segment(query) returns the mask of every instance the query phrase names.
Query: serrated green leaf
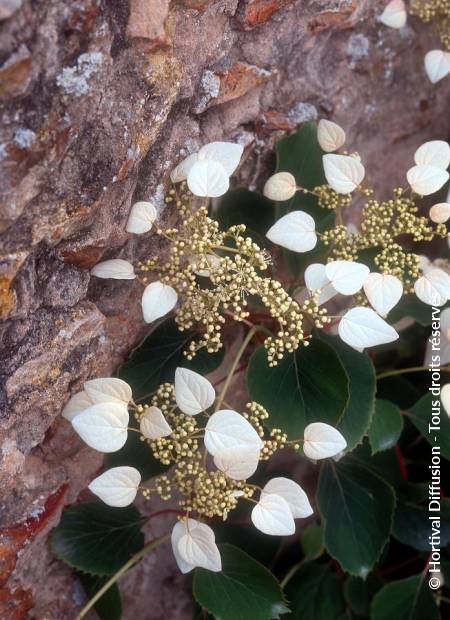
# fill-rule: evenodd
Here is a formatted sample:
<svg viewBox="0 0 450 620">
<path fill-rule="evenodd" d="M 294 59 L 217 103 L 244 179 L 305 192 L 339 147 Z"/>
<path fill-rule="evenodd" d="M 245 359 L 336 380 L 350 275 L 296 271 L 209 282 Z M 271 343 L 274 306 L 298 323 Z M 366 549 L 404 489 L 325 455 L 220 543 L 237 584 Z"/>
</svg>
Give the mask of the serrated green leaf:
<svg viewBox="0 0 450 620">
<path fill-rule="evenodd" d="M 435 448 L 439 446 L 441 455 L 450 460 L 450 419 L 447 415 L 444 409 L 440 404 L 440 399 L 430 394 L 426 394 L 405 414 L 412 423 L 431 446 Z M 432 414 L 434 409 L 437 413 L 440 408 L 440 417 L 439 430 L 428 429 L 430 425 L 434 427 L 435 425 L 432 421 Z"/>
<path fill-rule="evenodd" d="M 301 347 L 293 354 L 286 354 L 276 367 L 270 368 L 267 361 L 267 353 L 264 347 L 257 349 L 251 357 L 247 373 L 248 389 L 252 399 L 263 405 L 270 414 L 266 424 L 271 428 L 280 428 L 292 438 L 300 438 L 307 423 L 322 421 L 335 426 L 346 407 L 349 395 L 347 375 L 337 355 L 329 345 L 317 339 L 312 339 L 308 347 Z"/>
<path fill-rule="evenodd" d="M 277 581 L 270 571 L 241 550 L 228 544 L 219 545 L 222 561 L 222 571 L 217 573 L 201 569 L 195 570 L 193 589 L 194 596 L 198 603 L 210 613 L 220 620 L 270 620 L 277 606 L 284 606 L 283 594 Z"/>
<path fill-rule="evenodd" d="M 113 574 L 137 552 L 144 546 L 144 536 L 141 530 L 142 518 L 138 510 L 133 505 L 125 508 L 113 508 L 100 503 L 93 502 L 74 505 L 63 512 L 61 523 L 51 532 L 50 541 L 52 550 L 58 558 L 76 569 L 93 575 L 104 576 Z"/>
<path fill-rule="evenodd" d="M 322 332 L 321 338 L 335 350 L 349 379 L 349 400 L 337 427 L 346 439 L 349 452 L 353 450 L 362 440 L 370 426 L 374 411 L 376 386 L 375 370 L 371 360 L 367 354 L 359 353 L 350 347 L 337 337 Z"/>
<path fill-rule="evenodd" d="M 94 608 L 101 620 L 120 620 L 122 613 L 122 606 L 120 592 L 117 584 L 113 584 L 101 597 L 95 604 Z M 79 573 L 79 577 L 85 591 L 90 600 L 106 582 L 109 577 L 99 577 L 90 575 L 83 573 Z"/>
<path fill-rule="evenodd" d="M 450 541 L 450 499 L 441 498 L 439 511 L 429 511 L 428 506 L 419 506 L 415 504 L 407 502 L 399 502 L 396 508 L 392 530 L 392 534 L 397 540 L 403 544 L 411 547 L 420 551 L 430 551 L 430 545 L 429 537 L 432 533 L 432 523 L 429 518 L 435 515 L 436 519 L 440 519 L 440 547 L 444 548 Z M 437 503 L 433 506 L 437 509 Z"/>
<path fill-rule="evenodd" d="M 375 414 L 373 417 L 368 436 L 372 451 L 372 454 L 392 448 L 397 442 L 401 434 L 403 427 L 403 420 L 400 409 L 394 404 L 388 401 L 377 399 L 375 406 Z"/>
<path fill-rule="evenodd" d="M 265 236 L 266 233 L 273 224 L 275 219 L 274 206 L 272 202 L 257 192 L 253 192 L 245 188 L 238 188 L 228 192 L 220 199 L 215 216 L 220 225 L 221 229 L 225 230 L 231 226 L 243 223 L 246 227 L 246 235 L 250 236 L 257 244 L 263 247 L 269 244 Z"/>
<path fill-rule="evenodd" d="M 224 348 L 215 354 L 210 354 L 202 348 L 190 362 L 183 354 L 183 352 L 196 335 L 190 331 L 179 331 L 173 319 L 168 319 L 151 332 L 131 354 L 129 359 L 119 369 L 118 376 L 129 384 L 132 388 L 134 400 L 139 401 L 143 400 L 151 394 L 164 382 L 173 382 L 175 370 L 179 365 L 204 374 L 211 372 L 220 365 L 224 357 Z"/>
<path fill-rule="evenodd" d="M 286 588 L 286 592 L 292 612 L 290 617 L 294 620 L 338 620 L 345 611 L 345 606 L 340 581 L 337 574 L 328 566 L 311 563 L 302 566 L 289 582 Z"/>
<path fill-rule="evenodd" d="M 367 468 L 382 478 L 394 488 L 404 484 L 404 481 L 396 453 L 393 449 L 383 451 L 372 455 L 369 442 L 366 440 L 351 453 L 352 460 Z"/>
<path fill-rule="evenodd" d="M 316 499 L 324 522 L 324 537 L 326 550 L 339 562 L 343 569 L 352 574 L 365 578 L 379 557 L 389 537 L 395 504 L 395 495 L 391 486 L 367 468 L 362 466 L 349 455 L 337 463 L 329 461 L 322 465 Z"/>
<path fill-rule="evenodd" d="M 375 595 L 371 608 L 371 620 L 439 620 L 440 616 L 436 603 L 426 582 L 424 574 L 421 574 L 387 584 Z"/>
<path fill-rule="evenodd" d="M 344 595 L 346 600 L 354 613 L 361 617 L 368 618 L 370 611 L 370 606 L 373 598 L 377 591 L 382 587 L 383 583 L 380 578 L 372 574 L 370 574 L 366 580 L 358 577 L 351 576 L 347 578 L 344 587 Z"/>
<path fill-rule="evenodd" d="M 312 560 L 318 558 L 324 552 L 324 535 L 322 526 L 314 523 L 307 526 L 303 531 L 301 537 L 301 546 L 307 560 Z"/>
</svg>

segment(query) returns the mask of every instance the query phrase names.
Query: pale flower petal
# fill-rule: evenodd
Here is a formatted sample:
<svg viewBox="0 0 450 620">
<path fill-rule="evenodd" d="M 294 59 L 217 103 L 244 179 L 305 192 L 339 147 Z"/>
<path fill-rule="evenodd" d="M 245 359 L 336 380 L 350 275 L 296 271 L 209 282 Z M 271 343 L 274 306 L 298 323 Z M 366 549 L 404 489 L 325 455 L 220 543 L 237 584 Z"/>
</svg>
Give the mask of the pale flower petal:
<svg viewBox="0 0 450 620">
<path fill-rule="evenodd" d="M 189 173 L 192 167 L 198 160 L 198 153 L 194 153 L 189 155 L 173 169 L 170 175 L 171 181 L 174 183 L 178 183 L 183 181 L 187 179 Z"/>
<path fill-rule="evenodd" d="M 345 194 L 351 193 L 360 185 L 364 178 L 365 174 L 365 167 L 354 157 L 345 155 L 329 154 L 323 155 L 323 164 L 326 179 L 331 188 L 338 193 Z"/>
<path fill-rule="evenodd" d="M 444 223 L 448 221 L 450 217 L 450 203 L 438 203 L 430 208 L 429 215 L 432 222 L 439 223 Z"/>
<path fill-rule="evenodd" d="M 450 164 L 450 147 L 448 143 L 442 140 L 432 140 L 434 141 L 429 141 L 421 145 L 416 151 L 414 155 L 414 162 L 418 165 L 427 165 L 436 167 L 441 169 L 446 170 Z"/>
<path fill-rule="evenodd" d="M 157 217 L 157 210 L 151 202 L 139 201 L 132 206 L 126 227 L 126 231 L 130 233 L 141 234 L 150 231 Z"/>
<path fill-rule="evenodd" d="M 318 460 L 335 456 L 347 447 L 347 443 L 345 439 L 339 431 L 333 427 L 324 423 L 318 422 L 309 424 L 305 429 L 304 434 L 304 440 L 303 449 L 306 456 L 313 460 Z"/>
<path fill-rule="evenodd" d="M 175 374 L 175 397 L 178 407 L 184 413 L 191 416 L 196 415 L 203 411 L 206 411 L 214 403 L 216 396 L 214 388 L 210 382 L 203 376 L 191 370 L 184 368 L 177 368 Z"/>
<path fill-rule="evenodd" d="M 240 414 L 231 410 L 222 410 L 213 414 L 208 420 L 206 426 L 204 442 L 205 446 L 209 453 L 213 456 L 226 449 L 237 447 L 245 448 L 251 451 L 262 450 L 263 444 L 258 434 L 251 424 Z"/>
<path fill-rule="evenodd" d="M 153 440 L 168 436 L 172 433 L 172 429 L 166 420 L 163 414 L 159 408 L 155 406 L 150 406 L 145 409 L 140 419 L 140 431 L 144 437 Z"/>
<path fill-rule="evenodd" d="M 446 272 L 441 269 L 434 268 L 426 271 L 414 284 L 414 289 L 417 296 L 421 301 L 429 305 L 436 306 L 443 306 L 450 297 L 450 277 Z"/>
<path fill-rule="evenodd" d="M 178 522 L 175 526 L 172 532 L 172 546 L 177 563 L 181 571 L 184 573 L 188 572 L 194 568 L 198 567 L 217 572 L 221 571 L 222 567 L 221 559 L 219 550 L 215 542 L 215 538 L 213 530 L 208 526 L 193 519 L 189 519 L 184 522 Z"/>
<path fill-rule="evenodd" d="M 164 316 L 174 308 L 178 300 L 177 292 L 171 286 L 164 284 L 159 280 L 148 285 L 145 289 L 142 298 L 142 307 L 144 320 L 146 323 L 150 323 Z"/>
<path fill-rule="evenodd" d="M 395 29 L 399 29 L 403 27 L 406 23 L 407 19 L 407 14 L 404 1 L 402 0 L 391 0 L 385 8 L 379 19 L 380 22 L 387 26 Z"/>
<path fill-rule="evenodd" d="M 277 477 L 270 480 L 263 488 L 263 493 L 274 494 L 281 496 L 288 504 L 292 514 L 293 518 L 305 518 L 314 513 L 306 494 L 302 488 L 293 480 L 283 477 Z"/>
<path fill-rule="evenodd" d="M 346 312 L 340 321 L 338 327 L 338 333 L 342 340 L 355 349 L 360 350 L 369 347 L 388 343 L 397 340 L 399 336 L 395 329 L 375 313 L 372 309 L 364 307 L 355 307 Z"/>
<path fill-rule="evenodd" d="M 364 290 L 368 300 L 377 313 L 383 317 L 387 316 L 390 311 L 401 299 L 403 292 L 403 286 L 401 281 L 396 277 L 391 275 L 378 273 L 370 273 L 364 284 Z"/>
<path fill-rule="evenodd" d="M 84 389 L 92 402 L 92 403 L 113 402 L 119 402 L 128 405 L 132 398 L 132 391 L 130 386 L 124 381 L 118 378 L 100 378 L 87 381 L 84 385 Z"/>
<path fill-rule="evenodd" d="M 112 259 L 101 262 L 94 266 L 91 270 L 92 275 L 100 278 L 109 279 L 135 279 L 134 266 L 129 262 L 122 259 Z"/>
<path fill-rule="evenodd" d="M 427 75 L 430 80 L 433 84 L 438 82 L 450 73 L 450 52 L 439 50 L 430 50 L 425 56 L 424 62 Z"/>
<path fill-rule="evenodd" d="M 315 246 L 317 242 L 317 237 L 315 231 L 315 223 L 313 218 L 308 214 L 302 211 L 292 211 L 278 220 L 269 230 L 266 234 L 267 238 L 274 243 L 295 252 L 306 252 L 312 250 Z"/>
<path fill-rule="evenodd" d="M 329 153 L 337 150 L 345 143 L 346 137 L 345 131 L 337 124 L 331 121 L 324 119 L 319 120 L 317 136 L 320 147 L 321 146 L 322 150 Z"/>
<path fill-rule="evenodd" d="M 263 192 L 264 196 L 273 201 L 284 201 L 288 200 L 294 196 L 297 190 L 297 187 L 295 178 L 290 172 L 280 172 L 269 177 L 264 186 Z"/>
<path fill-rule="evenodd" d="M 251 515 L 251 519 L 256 528 L 266 534 L 270 535 L 285 536 L 295 533 L 295 524 L 290 507 L 284 498 L 276 494 L 262 493 L 259 502 L 253 509 Z"/>
<path fill-rule="evenodd" d="M 422 196 L 426 196 L 437 192 L 449 180 L 449 173 L 445 170 L 434 166 L 424 165 L 417 165 L 407 170 L 407 180 L 413 191 Z"/>
<path fill-rule="evenodd" d="M 72 425 L 75 430 L 85 442 L 90 447 L 101 452 L 108 453 L 117 451 L 122 448 L 126 441 L 127 437 L 127 429 L 129 421 L 129 414 L 126 405 L 116 402 L 103 403 L 95 404 L 74 417 L 72 421 Z"/>
<path fill-rule="evenodd" d="M 318 298 L 318 305 L 325 303 L 332 298 L 337 295 L 337 292 L 326 275 L 326 269 L 325 265 L 318 263 L 314 263 L 307 267 L 304 274 L 305 284 L 310 291 L 315 291 L 319 289 L 321 291 Z"/>
<path fill-rule="evenodd" d="M 211 160 L 203 160 L 195 163 L 190 170 L 187 180 L 188 187 L 193 194 L 200 197 L 219 197 L 225 194 L 229 188 L 229 176 L 221 163 Z"/>
<path fill-rule="evenodd" d="M 74 417 L 92 405 L 93 403 L 85 391 L 81 391 L 81 392 L 74 394 L 67 403 L 64 408 L 61 415 L 69 421 L 72 421 Z"/>
<path fill-rule="evenodd" d="M 108 470 L 96 478 L 89 484 L 88 488 L 106 504 L 113 507 L 124 507 L 130 505 L 135 499 L 141 480 L 141 476 L 138 470 L 133 467 L 125 466 L 119 466 Z"/>
<path fill-rule="evenodd" d="M 441 401 L 445 411 L 446 412 L 448 417 L 450 417 L 450 383 L 449 383 L 442 386 L 440 394 Z"/>
<path fill-rule="evenodd" d="M 330 281 L 335 290 L 344 295 L 353 295 L 361 289 L 370 272 L 369 268 L 364 264 L 352 261 L 339 260 L 328 263 L 325 268 L 325 272 L 326 276 Z"/>
<path fill-rule="evenodd" d="M 206 143 L 200 150 L 198 154 L 198 160 L 212 160 L 220 163 L 227 172 L 228 176 L 232 175 L 238 166 L 243 152 L 243 148 L 240 144 L 227 142 L 218 142 Z"/>
<path fill-rule="evenodd" d="M 260 450 L 254 449 L 250 450 L 246 447 L 233 447 L 218 451 L 214 457 L 214 463 L 216 467 L 230 478 L 237 480 L 246 480 L 254 474 L 258 466 L 260 454 Z"/>
</svg>

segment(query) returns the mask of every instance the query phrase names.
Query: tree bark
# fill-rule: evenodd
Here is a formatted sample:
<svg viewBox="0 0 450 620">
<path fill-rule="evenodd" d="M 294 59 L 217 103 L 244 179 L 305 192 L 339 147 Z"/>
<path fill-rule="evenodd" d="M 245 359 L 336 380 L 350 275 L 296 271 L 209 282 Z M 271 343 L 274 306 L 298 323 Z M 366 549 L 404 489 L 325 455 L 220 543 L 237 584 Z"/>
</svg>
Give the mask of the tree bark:
<svg viewBox="0 0 450 620">
<path fill-rule="evenodd" d="M 0 0 L 0 103 L 3 109 L 0 145 L 2 196 L 0 207 L 0 333 L 2 339 L 0 373 L 0 483 L 2 488 L 0 551 L 0 616 L 6 620 L 71 618 L 82 599 L 76 578 L 52 557 L 45 540 L 58 520 L 63 506 L 75 501 L 102 463 L 98 455 L 81 444 L 59 413 L 67 400 L 87 378 L 111 374 L 145 331 L 139 307 L 140 288 L 137 283 L 91 279 L 89 269 L 103 258 L 118 257 L 135 260 L 150 252 L 157 254 L 163 249 L 154 235 L 133 239 L 124 231 L 129 209 L 136 200 L 154 200 L 164 221 L 172 218 L 171 208 L 164 205 L 163 192 L 171 166 L 205 142 L 224 139 L 241 142 L 247 149 L 236 181 L 257 188 L 274 161 L 270 150 L 280 134 L 307 120 L 325 116 L 339 122 L 347 131 L 349 148 L 360 151 L 370 179 L 381 196 L 403 183 L 415 148 L 426 139 L 449 137 L 449 79 L 432 87 L 423 74 L 423 55 L 437 44 L 424 25 L 414 19 L 399 33 L 376 22 L 385 0 L 250 0 L 83 0 L 68 3 L 61 0 Z M 169 551 L 160 550 L 158 566 L 151 557 L 126 577 L 125 619 L 183 618 L 189 604 Z"/>
</svg>

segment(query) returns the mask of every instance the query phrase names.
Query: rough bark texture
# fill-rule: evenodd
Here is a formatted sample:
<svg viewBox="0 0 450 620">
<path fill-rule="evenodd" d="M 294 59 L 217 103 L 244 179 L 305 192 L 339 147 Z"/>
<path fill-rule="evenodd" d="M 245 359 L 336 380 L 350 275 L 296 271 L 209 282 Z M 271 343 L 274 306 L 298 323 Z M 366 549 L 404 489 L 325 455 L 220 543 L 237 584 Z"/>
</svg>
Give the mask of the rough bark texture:
<svg viewBox="0 0 450 620">
<path fill-rule="evenodd" d="M 89 268 L 108 256 L 136 259 L 146 251 L 161 251 L 153 234 L 137 240 L 123 232 L 130 206 L 136 199 L 152 199 L 163 211 L 163 187 L 172 164 L 207 140 L 236 139 L 246 146 L 246 158 L 239 175 L 247 185 L 259 186 L 264 172 L 271 164 L 270 147 L 281 132 L 318 116 L 329 116 L 346 126 L 350 146 L 360 151 L 372 179 L 381 192 L 404 181 L 404 170 L 411 164 L 413 148 L 426 139 L 448 136 L 450 127 L 448 112 L 449 79 L 432 88 L 424 76 L 421 59 L 434 42 L 420 23 L 413 21 L 400 32 L 385 28 L 375 21 L 385 0 L 252 0 L 77 0 L 0 0 L 0 103 L 3 108 L 0 149 L 3 171 L 0 210 L 0 302 L 1 310 L 0 453 L 1 523 L 4 528 L 0 543 L 0 616 L 6 620 L 71 618 L 82 597 L 76 579 L 49 552 L 45 537 L 57 522 L 63 505 L 74 501 L 100 466 L 100 457 L 82 446 L 58 413 L 86 378 L 110 374 L 144 331 L 138 303 L 139 284 L 90 279 Z M 168 551 L 159 551 L 165 569 L 155 569 L 155 558 L 150 558 L 126 578 L 125 619 L 184 618 L 189 605 L 181 594 L 183 582 Z M 162 218 L 171 216 L 167 207 Z"/>
</svg>

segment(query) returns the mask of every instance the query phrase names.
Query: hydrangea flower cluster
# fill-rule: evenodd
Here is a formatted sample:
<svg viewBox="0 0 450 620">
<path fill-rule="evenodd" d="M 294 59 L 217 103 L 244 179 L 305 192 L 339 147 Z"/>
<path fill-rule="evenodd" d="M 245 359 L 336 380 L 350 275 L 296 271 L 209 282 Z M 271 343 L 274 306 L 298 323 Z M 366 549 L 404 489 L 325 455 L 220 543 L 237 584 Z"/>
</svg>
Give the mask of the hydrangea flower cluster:
<svg viewBox="0 0 450 620">
<path fill-rule="evenodd" d="M 325 423 L 312 423 L 306 427 L 301 441 L 287 441 L 286 435 L 274 428 L 267 437 L 261 422 L 269 415 L 258 403 L 249 403 L 245 415 L 229 409 L 220 409 L 221 401 L 208 379 L 186 368 L 177 368 L 173 384 L 162 384 L 148 406 L 134 405 L 130 385 L 118 378 L 97 379 L 85 382 L 83 391 L 74 395 L 63 410 L 63 416 L 70 421 L 74 429 L 91 448 L 106 453 L 118 451 L 125 443 L 129 431 L 140 433 L 142 440 L 147 442 L 154 456 L 164 464 L 173 466 L 168 473 L 153 480 L 153 489 L 142 486 L 140 472 L 133 467 L 121 466 L 107 470 L 91 482 L 89 489 L 109 506 L 124 507 L 133 502 L 139 490 L 147 499 L 154 491 L 164 499 L 170 499 L 172 487 L 182 496 L 179 506 L 184 517 L 174 526 L 171 537 L 174 555 L 181 571 L 185 573 L 198 566 L 214 571 L 221 571 L 221 559 L 211 527 L 199 520 L 219 516 L 226 520 L 230 512 L 236 508 L 239 501 L 248 501 L 254 504 L 250 517 L 255 527 L 266 534 L 284 536 L 295 532 L 295 519 L 309 517 L 313 512 L 306 493 L 295 481 L 284 477 L 273 478 L 262 488 L 247 481 L 256 471 L 259 461 L 265 460 L 278 449 L 290 444 L 298 450 L 302 442 L 304 455 L 315 461 L 337 455 L 346 448 L 346 441 L 339 431 Z M 139 423 L 139 431 L 129 428 L 130 408 Z"/>
<path fill-rule="evenodd" d="M 410 13 L 418 17 L 424 22 L 432 24 L 433 28 L 439 36 L 446 50 L 435 49 L 430 51 L 425 55 L 424 62 L 425 70 L 428 77 L 433 84 L 438 82 L 450 74 L 450 5 L 448 0 L 412 0 L 410 7 Z M 389 27 L 396 29 L 401 29 L 407 24 L 407 10 L 404 0 L 391 0 L 387 5 L 379 18 L 380 22 Z"/>
</svg>

